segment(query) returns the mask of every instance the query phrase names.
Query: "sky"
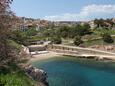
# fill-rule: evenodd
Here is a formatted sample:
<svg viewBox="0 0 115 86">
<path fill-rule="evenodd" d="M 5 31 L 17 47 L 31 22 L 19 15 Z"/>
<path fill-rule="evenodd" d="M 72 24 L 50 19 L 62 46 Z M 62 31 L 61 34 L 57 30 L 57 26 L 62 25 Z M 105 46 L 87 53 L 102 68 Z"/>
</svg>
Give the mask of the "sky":
<svg viewBox="0 0 115 86">
<path fill-rule="evenodd" d="M 23 17 L 34 18 L 39 19 L 37 18 L 44 19 L 54 21 L 83 21 L 92 20 L 96 18 L 112 18 L 114 17 L 115 19 L 115 0 L 14 0 L 14 1 L 11 6 L 11 9 L 15 12 L 17 16 Z"/>
</svg>

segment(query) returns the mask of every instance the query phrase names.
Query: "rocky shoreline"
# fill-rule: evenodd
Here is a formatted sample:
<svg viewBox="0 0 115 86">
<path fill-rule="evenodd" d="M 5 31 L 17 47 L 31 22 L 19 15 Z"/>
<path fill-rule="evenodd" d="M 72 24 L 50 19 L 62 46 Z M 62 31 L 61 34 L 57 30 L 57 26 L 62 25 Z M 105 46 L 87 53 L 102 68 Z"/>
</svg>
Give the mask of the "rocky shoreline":
<svg viewBox="0 0 115 86">
<path fill-rule="evenodd" d="M 37 68 L 32 66 L 33 65 L 29 65 L 25 67 L 25 71 L 29 77 L 30 77 L 34 80 L 38 82 L 40 82 L 44 84 L 44 86 L 49 86 L 48 82 L 47 81 L 47 77 L 48 77 L 46 72 L 44 70 L 40 69 Z"/>
<path fill-rule="evenodd" d="M 44 70 L 41 69 L 38 69 L 38 68 L 32 66 L 31 63 L 28 62 L 28 63 L 21 66 L 22 69 L 24 70 L 28 77 L 29 77 L 34 80 L 37 81 L 40 84 L 40 86 L 49 86 L 47 81 L 47 77 L 48 77 L 47 74 Z M 20 52 L 20 57 L 23 57 L 24 59 L 27 59 L 30 60 L 32 57 L 29 51 L 29 48 L 25 46 L 22 45 L 22 48 Z M 39 85 L 38 86 L 39 86 Z"/>
</svg>

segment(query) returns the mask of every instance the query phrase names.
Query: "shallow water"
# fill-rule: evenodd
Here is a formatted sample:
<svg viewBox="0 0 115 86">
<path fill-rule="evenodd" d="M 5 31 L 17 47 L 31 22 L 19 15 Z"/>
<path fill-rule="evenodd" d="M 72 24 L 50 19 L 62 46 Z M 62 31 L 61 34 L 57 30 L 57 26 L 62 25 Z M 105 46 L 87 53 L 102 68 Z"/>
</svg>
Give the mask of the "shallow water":
<svg viewBox="0 0 115 86">
<path fill-rule="evenodd" d="M 44 69 L 46 72 L 47 70 L 48 76 L 48 81 L 50 86 L 115 86 L 115 65 L 114 63 L 106 62 L 107 63 L 103 62 L 99 62 L 92 60 L 81 59 L 77 59 L 73 57 L 61 57 L 59 58 L 55 58 L 41 61 L 35 62 L 32 64 L 36 67 Z"/>
</svg>

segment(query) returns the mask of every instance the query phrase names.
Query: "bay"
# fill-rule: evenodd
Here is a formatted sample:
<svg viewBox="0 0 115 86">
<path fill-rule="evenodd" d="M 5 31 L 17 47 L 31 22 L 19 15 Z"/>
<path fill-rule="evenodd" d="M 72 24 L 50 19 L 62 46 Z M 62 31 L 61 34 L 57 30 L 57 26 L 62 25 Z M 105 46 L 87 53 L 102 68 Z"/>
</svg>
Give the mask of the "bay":
<svg viewBox="0 0 115 86">
<path fill-rule="evenodd" d="M 81 59 L 82 58 L 69 57 L 65 57 L 61 56 L 63 57 L 53 57 L 55 58 L 39 61 L 33 62 L 32 65 L 38 68 L 40 68 L 46 71 L 48 75 L 48 78 L 49 86 L 115 86 L 115 63 L 109 62 L 101 62 L 93 60 Z"/>
</svg>

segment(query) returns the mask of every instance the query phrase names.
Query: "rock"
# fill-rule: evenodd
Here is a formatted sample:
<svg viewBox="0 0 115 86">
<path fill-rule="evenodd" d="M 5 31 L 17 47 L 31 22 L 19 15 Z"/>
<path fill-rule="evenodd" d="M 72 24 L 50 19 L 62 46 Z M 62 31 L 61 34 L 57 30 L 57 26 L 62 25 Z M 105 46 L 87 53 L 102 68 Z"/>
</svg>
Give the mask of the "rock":
<svg viewBox="0 0 115 86">
<path fill-rule="evenodd" d="M 47 78 L 47 74 L 44 70 L 40 69 L 37 68 L 32 66 L 33 65 L 28 65 L 30 66 L 25 67 L 25 70 L 27 74 L 35 80 L 39 82 L 41 82 L 45 84 L 47 86 L 48 86 Z"/>
</svg>

